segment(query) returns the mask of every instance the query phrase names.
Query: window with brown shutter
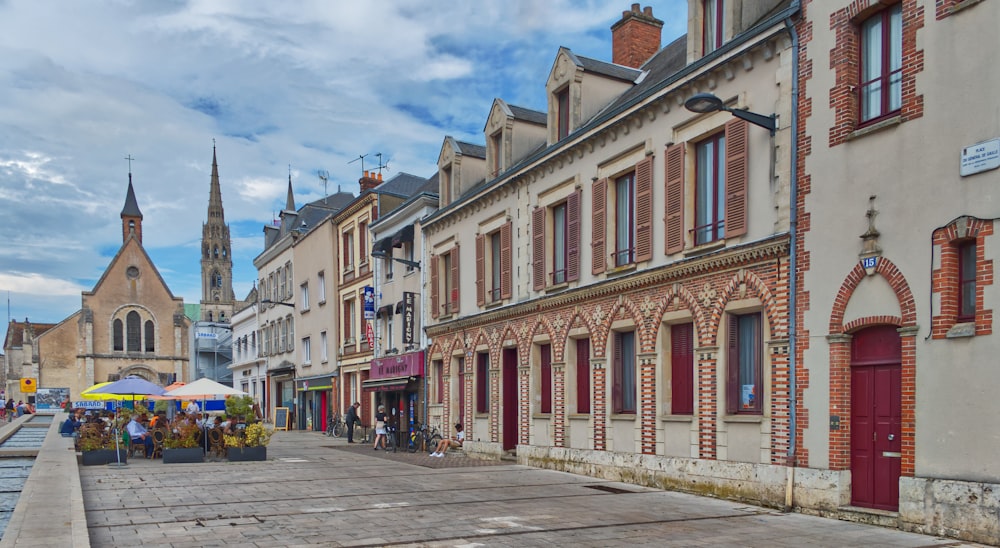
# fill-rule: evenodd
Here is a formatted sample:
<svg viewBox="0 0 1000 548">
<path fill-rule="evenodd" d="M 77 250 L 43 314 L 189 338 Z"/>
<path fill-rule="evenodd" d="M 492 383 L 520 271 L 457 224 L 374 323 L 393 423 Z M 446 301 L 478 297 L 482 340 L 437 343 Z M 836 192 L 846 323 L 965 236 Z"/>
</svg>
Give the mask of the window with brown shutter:
<svg viewBox="0 0 1000 548">
<path fill-rule="evenodd" d="M 652 219 L 653 215 L 652 192 L 652 175 L 653 157 L 649 156 L 636 164 L 635 171 L 635 254 L 634 258 L 635 262 L 649 261 L 652 257 Z"/>
<path fill-rule="evenodd" d="M 685 245 L 684 220 L 684 202 L 685 144 L 681 143 L 667 148 L 665 158 L 665 254 L 676 253 L 683 250 Z"/>
<path fill-rule="evenodd" d="M 511 298 L 512 292 L 512 222 L 509 221 L 501 227 L 500 232 L 501 248 L 500 252 L 501 276 L 500 299 L 507 299 Z"/>
<path fill-rule="evenodd" d="M 451 289 L 449 313 L 453 314 L 457 314 L 459 310 L 460 287 L 459 266 L 459 247 L 457 243 L 451 250 Z"/>
<path fill-rule="evenodd" d="M 592 188 L 593 211 L 592 238 L 592 273 L 596 275 L 605 272 L 607 266 L 606 245 L 606 238 L 607 228 L 606 217 L 607 187 L 608 181 L 606 177 L 594 182 Z"/>
<path fill-rule="evenodd" d="M 566 204 L 567 224 L 566 236 L 567 234 L 566 247 L 567 251 L 566 274 L 567 281 L 575 281 L 579 280 L 580 268 L 580 261 L 579 254 L 581 234 L 580 231 L 580 207 L 582 191 L 578 189 L 568 196 Z"/>
<path fill-rule="evenodd" d="M 485 279 L 485 244 L 486 236 L 479 233 L 476 237 L 476 288 L 477 306 L 484 306 L 486 302 Z"/>
<path fill-rule="evenodd" d="M 671 413 L 675 415 L 688 415 L 693 414 L 694 384 L 693 323 L 671 325 Z"/>
<path fill-rule="evenodd" d="M 544 414 L 552 414 L 552 378 L 551 355 L 551 344 L 543 344 L 539 346 L 540 356 L 540 363 L 539 378 L 540 384 L 539 388 L 540 392 L 540 404 L 538 412 Z"/>
<path fill-rule="evenodd" d="M 536 292 L 544 289 L 546 285 L 545 240 L 545 207 L 536 207 L 532 212 L 532 266 L 533 288 Z"/>
<path fill-rule="evenodd" d="M 431 314 L 432 318 L 437 318 L 440 314 L 440 299 L 439 276 L 439 257 L 436 255 L 431 255 L 430 260 L 430 274 L 431 310 Z"/>
<path fill-rule="evenodd" d="M 748 202 L 747 198 L 748 176 L 748 146 L 747 137 L 748 121 L 733 119 L 725 124 L 726 146 L 725 158 L 726 162 L 726 171 L 725 234 L 726 238 L 744 235 L 747 231 L 747 224 Z"/>
</svg>

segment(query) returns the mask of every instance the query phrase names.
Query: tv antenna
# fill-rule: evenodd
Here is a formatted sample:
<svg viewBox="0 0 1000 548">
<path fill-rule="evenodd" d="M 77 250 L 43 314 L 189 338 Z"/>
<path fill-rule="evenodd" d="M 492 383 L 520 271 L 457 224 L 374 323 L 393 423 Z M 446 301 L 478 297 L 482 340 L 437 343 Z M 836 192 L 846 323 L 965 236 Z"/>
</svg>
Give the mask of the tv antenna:
<svg viewBox="0 0 1000 548">
<path fill-rule="evenodd" d="M 378 164 L 377 168 L 380 175 L 383 169 L 388 170 L 389 166 L 387 159 L 383 164 L 382 158 L 383 156 L 381 152 L 377 152 L 376 155 L 378 159 Z"/>
<path fill-rule="evenodd" d="M 361 161 L 362 175 L 364 175 L 364 158 L 369 155 L 367 154 L 361 154 L 363 155 L 359 155 L 359 157 L 352 160 L 347 163 L 350 164 L 360 160 Z"/>
<path fill-rule="evenodd" d="M 327 187 L 328 183 L 329 175 L 328 171 L 324 170 L 318 170 L 317 173 L 318 177 L 322 180 L 324 188 L 324 203 L 326 203 L 327 197 Z"/>
</svg>

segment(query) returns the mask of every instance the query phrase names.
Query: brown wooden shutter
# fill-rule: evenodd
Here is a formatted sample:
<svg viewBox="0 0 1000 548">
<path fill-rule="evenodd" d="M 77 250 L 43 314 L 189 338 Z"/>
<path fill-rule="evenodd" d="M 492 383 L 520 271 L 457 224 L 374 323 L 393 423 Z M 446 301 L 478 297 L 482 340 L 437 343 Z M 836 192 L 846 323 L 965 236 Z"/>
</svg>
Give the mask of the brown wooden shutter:
<svg viewBox="0 0 1000 548">
<path fill-rule="evenodd" d="M 509 299 L 512 295 L 512 222 L 509 221 L 501 227 L 500 237 L 501 239 L 501 255 L 500 259 L 501 263 L 501 299 Z"/>
<path fill-rule="evenodd" d="M 542 207 L 536 207 L 532 212 L 532 266 L 533 288 L 536 292 L 544 289 L 546 285 L 545 236 L 545 214 L 546 208 Z"/>
<path fill-rule="evenodd" d="M 725 124 L 726 153 L 725 157 L 726 169 L 725 238 L 743 235 L 747 232 L 747 226 L 748 202 L 747 198 L 748 182 L 748 145 L 747 138 L 748 122 L 738 119 L 733 119 Z"/>
<path fill-rule="evenodd" d="M 439 257 L 436 255 L 431 255 L 430 260 L 430 277 L 431 311 L 431 318 L 437 318 L 440 313 L 440 299 L 439 276 Z"/>
<path fill-rule="evenodd" d="M 693 414 L 694 383 L 693 364 L 693 323 L 685 323 L 671 326 L 671 413 L 677 415 L 684 415 Z"/>
<path fill-rule="evenodd" d="M 667 148 L 665 156 L 665 253 L 669 255 L 683 250 L 685 245 L 684 222 L 683 214 L 684 209 L 685 152 L 686 144 L 682 143 Z"/>
<path fill-rule="evenodd" d="M 479 233 L 476 237 L 476 297 L 478 306 L 482 306 L 486 303 L 485 294 L 485 244 L 486 236 Z"/>
<path fill-rule="evenodd" d="M 459 310 L 460 289 L 459 262 L 459 247 L 457 243 L 451 250 L 451 267 L 452 285 L 451 305 L 450 314 L 457 314 Z"/>
<path fill-rule="evenodd" d="M 652 199 L 653 157 L 650 156 L 636 164 L 635 193 L 636 191 L 635 212 L 635 262 L 649 261 L 652 257 L 652 226 L 653 208 Z"/>
<path fill-rule="evenodd" d="M 606 219 L 607 186 L 608 181 L 606 177 L 594 182 L 592 188 L 593 212 L 592 239 L 592 273 L 596 275 L 605 272 L 607 266 L 606 241 L 607 226 Z"/>
<path fill-rule="evenodd" d="M 580 260 L 579 253 L 581 236 L 580 225 L 580 206 L 582 194 L 582 190 L 578 189 L 568 196 L 566 204 L 567 228 L 566 235 L 567 263 L 566 265 L 567 273 L 566 277 L 567 281 L 575 281 L 579 280 L 580 270 Z"/>
<path fill-rule="evenodd" d="M 727 414 L 735 414 L 739 409 L 740 388 L 739 383 L 739 358 L 738 335 L 738 317 L 729 313 L 727 324 L 727 336 L 726 391 Z"/>
<path fill-rule="evenodd" d="M 622 334 L 616 331 L 613 335 L 613 342 L 614 346 L 612 360 L 612 413 L 621 413 L 623 408 L 622 385 L 623 367 Z"/>
</svg>

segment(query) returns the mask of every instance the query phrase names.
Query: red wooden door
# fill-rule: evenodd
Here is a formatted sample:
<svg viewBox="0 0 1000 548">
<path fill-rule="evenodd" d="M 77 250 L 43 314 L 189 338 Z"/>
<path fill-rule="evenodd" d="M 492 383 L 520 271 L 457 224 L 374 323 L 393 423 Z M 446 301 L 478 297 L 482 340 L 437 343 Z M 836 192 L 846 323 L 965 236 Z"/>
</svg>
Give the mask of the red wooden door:
<svg viewBox="0 0 1000 548">
<path fill-rule="evenodd" d="M 901 468 L 901 348 L 899 336 L 894 326 L 881 326 L 864 330 L 855 334 L 852 344 L 851 381 L 851 447 L 852 505 L 894 511 L 898 509 L 898 486 Z"/>
<path fill-rule="evenodd" d="M 502 420 L 501 428 L 503 451 L 515 449 L 518 441 L 518 399 L 517 376 L 517 348 L 505 348 L 502 352 Z"/>
</svg>

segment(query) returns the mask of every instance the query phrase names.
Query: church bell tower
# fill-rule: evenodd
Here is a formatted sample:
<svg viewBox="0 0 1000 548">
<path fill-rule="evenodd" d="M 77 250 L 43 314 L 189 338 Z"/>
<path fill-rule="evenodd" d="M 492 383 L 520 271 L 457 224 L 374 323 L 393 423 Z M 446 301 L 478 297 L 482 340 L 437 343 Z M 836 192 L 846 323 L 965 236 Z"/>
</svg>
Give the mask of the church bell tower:
<svg viewBox="0 0 1000 548">
<path fill-rule="evenodd" d="M 206 221 L 203 225 L 201 269 L 202 281 L 201 321 L 228 322 L 233 314 L 235 298 L 232 286 L 232 265 L 230 231 L 229 227 L 225 222 L 215 147 L 213 144 L 213 154 L 209 201 Z"/>
</svg>

